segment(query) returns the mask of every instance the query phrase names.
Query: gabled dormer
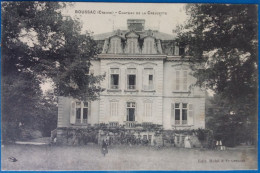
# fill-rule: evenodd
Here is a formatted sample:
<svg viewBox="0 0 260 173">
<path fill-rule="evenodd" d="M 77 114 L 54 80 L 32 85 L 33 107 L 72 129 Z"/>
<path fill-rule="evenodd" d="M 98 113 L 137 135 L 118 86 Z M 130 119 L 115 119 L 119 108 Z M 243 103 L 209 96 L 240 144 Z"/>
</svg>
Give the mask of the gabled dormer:
<svg viewBox="0 0 260 173">
<path fill-rule="evenodd" d="M 143 38 L 143 41 L 142 54 L 157 54 L 156 42 L 155 37 L 151 36 L 147 36 Z"/>
<path fill-rule="evenodd" d="M 125 53 L 130 54 L 140 54 L 140 47 L 139 42 L 138 40 L 140 36 L 139 35 L 139 34 L 134 31 L 129 31 L 129 32 L 125 34 L 126 40 L 127 40 L 126 42 Z"/>
<path fill-rule="evenodd" d="M 119 54 L 123 53 L 123 51 L 122 40 L 125 38 L 121 38 L 123 37 L 116 35 L 114 35 L 110 37 L 109 42 L 109 46 L 108 53 L 115 54 Z"/>
</svg>

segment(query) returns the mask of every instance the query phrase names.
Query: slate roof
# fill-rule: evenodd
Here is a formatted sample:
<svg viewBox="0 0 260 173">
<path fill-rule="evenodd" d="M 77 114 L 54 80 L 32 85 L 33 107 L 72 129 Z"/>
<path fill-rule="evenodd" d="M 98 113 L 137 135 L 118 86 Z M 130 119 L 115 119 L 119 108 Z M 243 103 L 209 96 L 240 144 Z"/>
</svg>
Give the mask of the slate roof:
<svg viewBox="0 0 260 173">
<path fill-rule="evenodd" d="M 135 32 L 141 35 L 139 36 L 142 38 L 143 38 L 149 35 L 150 32 L 152 32 L 152 35 L 150 36 L 156 37 L 154 38 L 159 39 L 163 41 L 171 40 L 175 40 L 175 37 L 172 35 L 165 33 L 164 33 L 157 31 L 153 31 L 145 30 L 141 32 Z M 94 40 L 104 40 L 110 37 L 115 35 L 116 34 L 121 37 L 125 37 L 125 34 L 131 31 L 127 30 L 117 30 L 119 31 L 110 32 L 99 34 L 93 36 Z"/>
</svg>

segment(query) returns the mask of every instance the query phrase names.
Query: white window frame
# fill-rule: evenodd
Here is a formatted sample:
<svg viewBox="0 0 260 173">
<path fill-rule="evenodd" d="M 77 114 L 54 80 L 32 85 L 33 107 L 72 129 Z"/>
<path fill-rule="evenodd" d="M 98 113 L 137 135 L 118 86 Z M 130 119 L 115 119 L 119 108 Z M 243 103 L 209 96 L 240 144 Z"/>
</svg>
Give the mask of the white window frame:
<svg viewBox="0 0 260 173">
<path fill-rule="evenodd" d="M 110 104 L 110 116 L 113 117 L 117 117 L 118 115 L 118 101 L 111 101 Z"/>
<path fill-rule="evenodd" d="M 147 117 L 152 117 L 152 102 L 144 102 L 144 116 Z"/>
<path fill-rule="evenodd" d="M 150 39 L 152 38 L 147 38 L 146 40 L 145 38 L 144 45 L 144 49 L 145 47 L 144 52 L 146 54 L 152 54 L 153 52 L 154 40 Z"/>
<path fill-rule="evenodd" d="M 175 102 L 177 103 L 172 103 L 172 112 L 173 110 L 172 114 L 175 116 L 171 117 L 174 119 L 172 120 L 174 125 L 189 125 L 193 124 L 193 122 L 189 122 L 190 119 L 193 119 L 193 105 L 191 104 L 186 103 L 182 102 Z M 179 110 L 180 112 L 180 120 L 176 120 L 176 110 Z M 186 118 L 188 119 L 184 120 L 183 119 L 183 111 L 186 110 Z M 179 106 L 177 109 L 176 104 L 179 104 Z M 184 108 L 184 104 L 186 105 Z"/>
<path fill-rule="evenodd" d="M 136 90 L 137 86 L 137 69 L 135 68 L 127 68 L 126 71 L 126 86 L 127 90 Z M 129 75 L 135 75 L 135 85 L 134 86 L 130 86 L 129 83 Z"/>
<path fill-rule="evenodd" d="M 129 38 L 128 41 L 128 50 L 129 54 L 135 54 L 136 53 L 137 39 L 131 38 Z"/>
<path fill-rule="evenodd" d="M 153 76 L 155 76 L 154 69 L 152 68 L 144 68 L 143 73 L 143 90 L 147 91 L 151 91 L 154 90 L 155 77 Z M 149 75 L 150 76 L 151 74 L 153 79 L 152 81 L 152 85 L 150 85 Z"/>
<path fill-rule="evenodd" d="M 74 123 L 79 124 L 87 124 L 89 120 L 90 116 L 90 102 L 76 101 L 75 102 L 75 114 L 76 122 Z M 84 117 L 84 109 L 87 109 L 87 117 L 85 120 Z M 78 120 L 77 115 L 77 109 L 80 109 L 80 117 Z M 87 107 L 85 104 L 83 103 L 87 103 Z M 78 104 L 80 105 L 77 105 Z"/>
<path fill-rule="evenodd" d="M 128 109 L 132 108 L 130 109 L 134 109 L 134 121 L 131 122 L 135 122 L 136 120 L 136 113 L 137 111 L 136 106 L 136 102 L 132 101 L 128 101 L 127 103 L 126 101 L 126 121 L 129 121 L 129 118 Z"/>
<path fill-rule="evenodd" d="M 111 40 L 111 53 L 118 54 L 119 52 L 120 44 L 120 40 L 119 40 L 116 38 L 112 39 Z"/>
<path fill-rule="evenodd" d="M 179 92 L 177 91 L 182 92 L 188 92 L 189 88 L 188 85 L 189 87 L 189 76 L 188 71 L 189 73 L 188 69 L 176 69 L 175 72 L 174 90 L 174 91 Z"/>
<path fill-rule="evenodd" d="M 112 89 L 119 89 L 120 87 L 120 69 L 118 68 L 110 68 L 110 71 L 109 80 L 110 78 L 109 83 L 109 88 Z M 112 85 L 111 81 L 112 83 L 112 75 L 115 75 L 118 74 L 118 84 L 117 88 L 115 84 L 115 86 L 113 85 Z"/>
</svg>

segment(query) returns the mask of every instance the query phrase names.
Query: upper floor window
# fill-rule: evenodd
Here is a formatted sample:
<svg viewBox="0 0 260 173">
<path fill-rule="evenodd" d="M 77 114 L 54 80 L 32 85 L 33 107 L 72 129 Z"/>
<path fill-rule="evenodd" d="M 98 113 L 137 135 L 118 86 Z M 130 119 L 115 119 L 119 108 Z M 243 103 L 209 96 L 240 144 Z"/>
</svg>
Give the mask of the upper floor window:
<svg viewBox="0 0 260 173">
<path fill-rule="evenodd" d="M 146 68 L 144 69 L 143 80 L 143 89 L 146 90 L 153 90 L 154 88 L 154 70 L 151 68 Z"/>
<path fill-rule="evenodd" d="M 187 91 L 188 89 L 188 71 L 186 70 L 176 70 L 175 72 L 176 76 L 175 81 L 175 91 Z"/>
<path fill-rule="evenodd" d="M 137 44 L 137 40 L 135 39 L 129 39 L 128 44 L 128 51 L 130 54 L 134 54 L 137 52 L 135 51 Z"/>
<path fill-rule="evenodd" d="M 121 40 L 116 39 L 112 39 L 111 42 L 111 52 L 115 54 L 119 53 L 120 41 Z"/>
<path fill-rule="evenodd" d="M 87 102 L 75 101 L 77 102 L 73 101 L 71 104 L 71 115 L 70 120 L 71 124 L 87 124 L 89 116 L 89 103 Z"/>
<path fill-rule="evenodd" d="M 134 68 L 131 68 L 127 69 L 127 89 L 136 89 L 136 69 Z"/>
<path fill-rule="evenodd" d="M 110 71 L 110 88 L 113 89 L 118 89 L 119 87 L 119 69 L 117 68 L 111 68 Z"/>
<path fill-rule="evenodd" d="M 144 53 L 148 54 L 152 54 L 153 53 L 153 49 L 154 41 L 150 39 L 146 39 L 144 42 Z"/>
</svg>

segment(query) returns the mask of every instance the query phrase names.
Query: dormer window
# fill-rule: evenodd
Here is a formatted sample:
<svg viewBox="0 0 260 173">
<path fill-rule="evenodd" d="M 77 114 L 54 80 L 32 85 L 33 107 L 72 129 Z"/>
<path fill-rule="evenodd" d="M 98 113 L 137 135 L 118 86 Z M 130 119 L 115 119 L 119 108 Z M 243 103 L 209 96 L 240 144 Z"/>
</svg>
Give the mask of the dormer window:
<svg viewBox="0 0 260 173">
<path fill-rule="evenodd" d="M 119 53 L 120 44 L 120 40 L 118 39 L 112 39 L 110 45 L 111 43 L 111 50 L 110 48 L 111 53 L 117 54 L 118 53 Z"/>
<path fill-rule="evenodd" d="M 128 43 L 129 44 L 128 49 L 129 47 L 129 53 L 131 54 L 135 54 L 136 52 L 135 53 L 136 43 L 136 39 L 130 39 Z"/>
<path fill-rule="evenodd" d="M 146 41 L 145 43 L 146 51 L 144 51 L 148 54 L 152 54 L 152 41 Z"/>
</svg>

